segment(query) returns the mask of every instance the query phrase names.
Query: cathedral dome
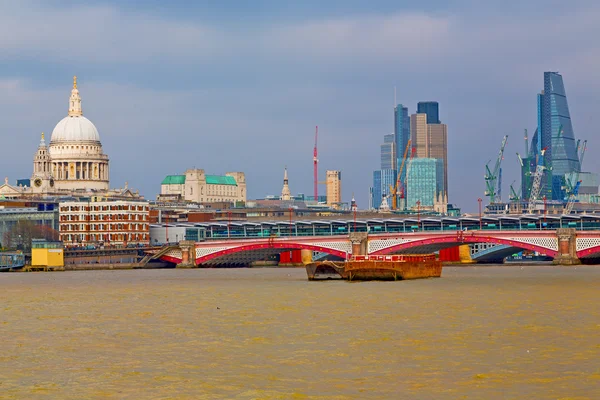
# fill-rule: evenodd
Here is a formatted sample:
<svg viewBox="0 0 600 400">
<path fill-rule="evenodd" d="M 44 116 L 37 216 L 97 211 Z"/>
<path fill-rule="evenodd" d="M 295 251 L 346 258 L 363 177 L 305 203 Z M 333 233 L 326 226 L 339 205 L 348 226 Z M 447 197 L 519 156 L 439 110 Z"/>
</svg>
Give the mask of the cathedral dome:
<svg viewBox="0 0 600 400">
<path fill-rule="evenodd" d="M 58 142 L 100 142 L 98 131 L 92 122 L 83 116 L 68 116 L 64 118 L 57 124 L 52 133 L 50 144 L 58 144 Z"/>
<path fill-rule="evenodd" d="M 74 76 L 73 87 L 69 101 L 69 107 L 68 116 L 64 118 L 57 124 L 52 133 L 50 143 L 51 146 L 61 143 L 75 144 L 81 142 L 87 143 L 92 142 L 99 144 L 100 140 L 98 132 L 93 123 L 83 116 L 81 104 L 81 98 L 77 86 L 77 80 Z"/>
</svg>

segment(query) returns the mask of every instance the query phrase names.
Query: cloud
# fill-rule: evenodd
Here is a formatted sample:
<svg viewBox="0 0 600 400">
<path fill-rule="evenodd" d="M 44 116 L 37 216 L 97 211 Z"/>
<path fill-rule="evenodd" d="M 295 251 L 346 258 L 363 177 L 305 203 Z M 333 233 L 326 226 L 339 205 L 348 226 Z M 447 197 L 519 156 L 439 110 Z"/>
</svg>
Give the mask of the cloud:
<svg viewBox="0 0 600 400">
<path fill-rule="evenodd" d="M 258 197 L 279 192 L 283 165 L 288 164 L 293 192 L 309 192 L 312 185 L 312 137 L 315 124 L 321 126 L 321 168 L 343 169 L 345 199 L 355 192 L 360 204 L 366 206 L 372 171 L 379 166 L 378 153 L 383 134 L 393 131 L 393 86 L 398 85 L 398 100 L 414 110 L 417 100 L 439 100 L 443 121 L 449 124 L 451 200 L 472 210 L 483 189 L 482 173 L 486 161 L 495 157 L 502 135 L 510 134 L 505 165 L 505 182 L 517 176 L 514 151 L 522 152 L 521 129 L 535 126 L 535 94 L 542 89 L 542 71 L 559 69 L 564 75 L 577 137 L 592 131 L 599 121 L 592 120 L 598 101 L 600 44 L 595 40 L 599 33 L 600 6 L 592 2 L 569 8 L 533 7 L 504 11 L 483 8 L 479 2 L 469 2 L 469 8 L 447 7 L 444 12 L 398 10 L 389 13 L 313 14 L 301 17 L 285 15 L 258 23 L 231 12 L 211 20 L 198 16 L 185 18 L 152 14 L 143 8 L 128 11 L 117 6 L 84 6 L 60 8 L 25 1 L 0 3 L 0 59 L 6 79 L 0 81 L 0 133 L 14 141 L 14 147 L 0 147 L 0 170 L 15 170 L 8 175 L 27 176 L 31 173 L 30 161 L 42 130 L 48 132 L 65 114 L 71 74 L 80 75 L 84 112 L 97 126 L 110 159 L 113 181 L 128 182 L 152 198 L 164 173 L 179 173 L 192 165 L 216 173 L 243 168 L 249 176 L 249 195 Z M 597 162 L 589 156 L 586 168 L 598 170 Z M 600 151 L 600 145 L 591 142 L 589 152 Z"/>
</svg>

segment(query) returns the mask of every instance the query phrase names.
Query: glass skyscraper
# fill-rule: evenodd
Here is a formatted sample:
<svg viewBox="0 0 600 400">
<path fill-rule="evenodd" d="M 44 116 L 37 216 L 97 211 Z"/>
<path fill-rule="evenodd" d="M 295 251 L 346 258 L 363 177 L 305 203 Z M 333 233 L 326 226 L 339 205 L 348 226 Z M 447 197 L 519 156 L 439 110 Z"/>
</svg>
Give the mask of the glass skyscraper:
<svg viewBox="0 0 600 400">
<path fill-rule="evenodd" d="M 372 207 L 376 209 L 381 205 L 382 200 L 383 196 L 386 196 L 390 194 L 390 186 L 395 186 L 396 181 L 397 173 L 395 169 L 384 169 L 380 170 L 373 171 L 372 203 Z M 389 198 L 387 203 L 391 205 Z"/>
<path fill-rule="evenodd" d="M 381 162 L 380 169 L 396 169 L 396 159 L 395 138 L 395 134 L 384 135 L 384 142 L 381 146 Z"/>
<path fill-rule="evenodd" d="M 554 200 L 565 200 L 567 194 L 564 189 L 567 178 L 573 184 L 581 170 L 581 165 L 569 110 L 563 79 L 558 72 L 544 72 L 544 89 L 537 97 L 537 128 L 532 139 L 528 157 L 523 159 L 524 165 L 522 169 L 522 188 L 523 198 L 528 199 L 533 179 L 532 175 L 536 168 L 541 153 L 545 148 L 544 157 L 544 166 L 546 167 L 538 200 L 544 197 Z M 583 173 L 580 179 L 584 181 L 580 188 L 580 194 L 597 193 L 596 178 L 594 173 L 588 176 Z"/>
<path fill-rule="evenodd" d="M 411 161 L 408 171 L 407 192 L 407 208 L 413 208 L 417 206 L 417 201 L 419 201 L 421 207 L 433 207 L 436 201 L 438 194 L 443 191 L 443 178 L 444 174 L 443 165 L 443 160 L 431 158 L 416 158 Z"/>
<path fill-rule="evenodd" d="M 403 106 L 402 104 L 398 104 L 394 110 L 394 126 L 396 157 L 396 169 L 398 170 L 402 161 L 401 159 L 403 155 L 410 137 L 410 120 L 408 112 L 408 108 Z M 406 172 L 403 172 L 402 180 L 404 177 Z"/>
<path fill-rule="evenodd" d="M 432 101 L 425 102 L 417 102 L 417 114 L 427 114 L 427 124 L 440 124 L 439 113 L 439 106 L 438 102 Z"/>
</svg>

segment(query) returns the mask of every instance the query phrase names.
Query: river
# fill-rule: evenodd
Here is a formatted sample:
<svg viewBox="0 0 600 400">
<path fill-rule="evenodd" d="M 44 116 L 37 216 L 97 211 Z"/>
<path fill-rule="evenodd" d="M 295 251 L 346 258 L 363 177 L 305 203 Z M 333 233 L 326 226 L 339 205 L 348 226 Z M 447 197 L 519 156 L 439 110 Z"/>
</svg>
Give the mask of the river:
<svg viewBox="0 0 600 400">
<path fill-rule="evenodd" d="M 217 269 L 102 271 L 0 274 L 0 332 L 2 339 L 0 358 L 0 399 L 9 399 L 381 399 L 600 399 L 600 267 L 482 266 L 444 268 L 442 278 L 396 282 L 307 282 L 304 269 Z"/>
</svg>

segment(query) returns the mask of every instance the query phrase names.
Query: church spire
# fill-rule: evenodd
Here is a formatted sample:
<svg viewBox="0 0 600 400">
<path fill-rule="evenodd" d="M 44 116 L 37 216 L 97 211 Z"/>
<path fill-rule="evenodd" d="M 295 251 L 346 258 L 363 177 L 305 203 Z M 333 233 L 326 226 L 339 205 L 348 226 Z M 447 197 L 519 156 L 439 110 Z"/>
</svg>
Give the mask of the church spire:
<svg viewBox="0 0 600 400">
<path fill-rule="evenodd" d="M 68 115 L 72 117 L 77 116 L 83 116 L 81 105 L 81 98 L 78 91 L 77 86 L 77 78 L 75 75 L 73 78 L 73 87 L 69 101 L 69 110 Z"/>
<path fill-rule="evenodd" d="M 288 183 L 287 166 L 284 171 L 284 175 L 283 186 L 281 196 L 281 200 L 291 200 L 291 194 Z"/>
<path fill-rule="evenodd" d="M 42 131 L 41 136 L 39 147 L 46 147 L 45 138 L 44 131 L 43 133 Z"/>
</svg>

